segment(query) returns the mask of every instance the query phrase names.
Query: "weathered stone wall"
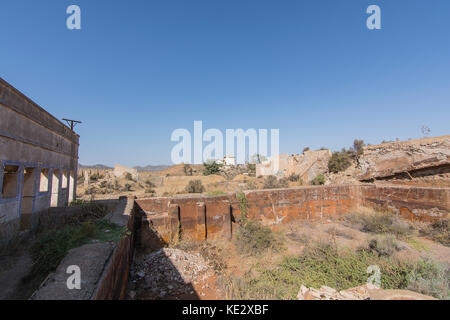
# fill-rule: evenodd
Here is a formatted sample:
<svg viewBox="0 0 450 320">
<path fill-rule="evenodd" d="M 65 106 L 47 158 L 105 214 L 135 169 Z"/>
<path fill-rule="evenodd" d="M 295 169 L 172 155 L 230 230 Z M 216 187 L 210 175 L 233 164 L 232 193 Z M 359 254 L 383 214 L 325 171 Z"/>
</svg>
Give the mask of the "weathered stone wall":
<svg viewBox="0 0 450 320">
<path fill-rule="evenodd" d="M 447 217 L 450 211 L 450 188 L 437 188 L 421 187 L 399 186 L 385 186 L 363 185 L 361 189 L 362 205 L 372 207 L 382 207 L 398 213 L 404 217 L 411 220 L 432 221 L 439 218 L 443 218 Z"/>
<path fill-rule="evenodd" d="M 79 136 L 58 120 L 6 82 L 0 78 L 0 191 L 0 238 L 7 233 L 16 231 L 19 225 L 24 229 L 30 229 L 34 214 L 51 206 L 64 206 L 76 197 L 76 178 L 78 159 Z M 13 229 L 7 232 L 2 229 L 6 226 Z"/>
<path fill-rule="evenodd" d="M 231 237 L 234 223 L 241 213 L 240 203 L 234 194 L 219 196 L 196 196 L 169 198 L 136 199 L 137 206 L 144 214 L 144 219 L 156 229 L 166 242 L 178 232 L 179 225 L 183 236 L 198 239 L 213 238 L 221 236 Z M 254 191 L 245 192 L 248 205 L 248 217 L 260 221 L 264 224 L 270 226 L 289 222 L 298 219 L 321 219 L 347 212 L 353 207 L 357 206 L 360 201 L 360 186 L 327 186 L 325 187 L 304 187 L 288 189 L 281 189 Z"/>
<path fill-rule="evenodd" d="M 260 221 L 266 225 L 272 226 L 282 223 L 287 223 L 297 220 L 324 219 L 349 212 L 354 208 L 362 205 L 374 207 L 382 207 L 398 213 L 406 218 L 430 221 L 438 218 L 447 217 L 450 210 L 450 188 L 429 188 L 363 185 L 339 185 L 335 186 L 304 187 L 285 189 L 251 191 L 245 192 L 248 205 L 248 218 Z M 236 220 L 240 215 L 240 204 L 234 193 L 221 196 L 194 196 L 167 198 L 138 199 L 136 208 L 144 215 L 144 229 L 151 226 L 160 234 L 164 241 L 169 241 L 181 231 L 181 236 L 199 240 L 220 237 L 231 237 L 233 233 L 233 227 Z M 145 239 L 145 229 L 142 233 Z"/>
</svg>

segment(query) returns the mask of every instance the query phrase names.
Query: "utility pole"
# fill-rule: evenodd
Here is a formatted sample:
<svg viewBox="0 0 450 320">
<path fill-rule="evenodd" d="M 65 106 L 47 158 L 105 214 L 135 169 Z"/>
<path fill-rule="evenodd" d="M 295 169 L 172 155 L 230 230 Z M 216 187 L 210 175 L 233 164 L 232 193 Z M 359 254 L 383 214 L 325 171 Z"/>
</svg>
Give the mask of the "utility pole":
<svg viewBox="0 0 450 320">
<path fill-rule="evenodd" d="M 78 124 L 79 124 L 83 123 L 80 121 L 68 119 L 63 118 L 62 120 L 66 121 L 66 122 L 70 127 L 72 131 L 74 131 L 74 127 Z"/>
</svg>

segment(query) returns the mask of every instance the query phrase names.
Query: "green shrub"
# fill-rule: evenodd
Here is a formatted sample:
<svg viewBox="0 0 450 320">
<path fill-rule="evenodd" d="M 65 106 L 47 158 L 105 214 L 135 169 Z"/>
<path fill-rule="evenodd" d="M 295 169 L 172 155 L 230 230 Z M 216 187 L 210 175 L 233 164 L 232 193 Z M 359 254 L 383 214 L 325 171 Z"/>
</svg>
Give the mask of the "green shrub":
<svg viewBox="0 0 450 320">
<path fill-rule="evenodd" d="M 208 175 L 218 174 L 220 173 L 220 169 L 223 165 L 222 164 L 218 164 L 217 162 L 213 160 L 210 160 L 204 163 L 204 169 L 203 173 L 205 176 Z"/>
<path fill-rule="evenodd" d="M 450 299 L 449 285 L 450 281 L 450 269 L 443 266 L 445 265 L 435 264 L 429 260 L 419 260 L 419 262 L 414 265 L 408 276 L 408 282 L 407 289 L 421 293 L 426 295 L 430 295 L 439 299 L 448 300 Z"/>
<path fill-rule="evenodd" d="M 191 180 L 188 185 L 187 187 L 186 185 L 185 191 L 188 193 L 203 193 L 205 190 L 204 186 L 202 184 L 201 180 Z"/>
<path fill-rule="evenodd" d="M 236 233 L 235 242 L 236 247 L 239 253 L 243 255 L 249 255 L 258 256 L 269 250 L 278 251 L 283 250 L 283 244 L 279 236 L 274 233 L 269 227 L 264 226 L 260 223 L 255 221 L 249 220 L 244 220 L 245 222 L 241 224 L 241 225 Z"/>
<path fill-rule="evenodd" d="M 324 185 L 326 180 L 324 175 L 322 174 L 316 177 L 311 181 L 311 185 Z"/>
<path fill-rule="evenodd" d="M 328 169 L 330 172 L 337 173 L 345 170 L 350 167 L 352 163 L 351 158 L 348 152 L 344 150 L 340 152 L 334 152 L 328 163 Z"/>
<path fill-rule="evenodd" d="M 291 174 L 288 178 L 288 180 L 292 182 L 296 182 L 299 181 L 300 177 L 298 174 Z"/>
</svg>

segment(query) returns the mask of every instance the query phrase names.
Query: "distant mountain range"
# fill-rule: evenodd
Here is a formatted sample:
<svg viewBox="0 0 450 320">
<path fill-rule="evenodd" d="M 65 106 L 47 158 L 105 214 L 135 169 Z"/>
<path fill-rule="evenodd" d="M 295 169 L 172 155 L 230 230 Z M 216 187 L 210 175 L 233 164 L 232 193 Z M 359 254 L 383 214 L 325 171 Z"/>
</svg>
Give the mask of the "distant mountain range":
<svg viewBox="0 0 450 320">
<path fill-rule="evenodd" d="M 166 169 L 170 167 L 170 165 L 146 165 L 148 166 L 140 167 L 142 166 L 138 166 L 132 167 L 135 169 L 139 172 L 152 172 L 161 171 Z M 115 168 L 111 167 L 102 164 L 90 165 L 85 165 L 79 164 L 79 168 L 84 169 L 91 169 L 106 170 L 110 169 L 111 170 Z"/>
<path fill-rule="evenodd" d="M 82 169 L 98 169 L 102 170 L 113 169 L 112 167 L 109 167 L 105 165 L 100 164 L 92 165 L 85 165 L 79 164 L 79 168 Z"/>
</svg>

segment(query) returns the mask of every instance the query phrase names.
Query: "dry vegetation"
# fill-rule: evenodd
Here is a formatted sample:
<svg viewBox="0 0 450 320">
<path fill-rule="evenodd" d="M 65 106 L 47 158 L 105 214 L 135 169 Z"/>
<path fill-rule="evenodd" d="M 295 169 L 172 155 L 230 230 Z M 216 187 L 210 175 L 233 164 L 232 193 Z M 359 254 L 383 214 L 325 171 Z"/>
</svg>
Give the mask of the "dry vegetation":
<svg viewBox="0 0 450 320">
<path fill-rule="evenodd" d="M 332 221 L 322 222 L 311 222 L 301 221 L 292 224 L 279 226 L 273 230 L 255 221 L 247 221 L 245 215 L 239 218 L 240 226 L 236 233 L 233 241 L 217 240 L 200 243 L 180 242 L 177 247 L 189 251 L 199 252 L 208 261 L 217 274 L 217 283 L 225 299 L 295 299 L 301 285 L 309 287 L 320 287 L 324 285 L 340 290 L 365 284 L 368 278 L 367 267 L 375 264 L 381 268 L 381 284 L 383 289 L 407 289 L 442 299 L 449 299 L 450 268 L 450 248 L 436 242 L 443 238 L 442 231 L 448 232 L 448 228 L 443 228 L 447 222 L 441 222 L 426 225 L 428 238 L 423 238 L 425 225 L 408 222 L 390 212 L 379 212 L 363 208 Z M 241 204 L 245 208 L 245 200 L 241 198 Z"/>
<path fill-rule="evenodd" d="M 172 196 L 193 193 L 202 193 L 208 195 L 214 195 L 239 192 L 246 190 L 268 189 L 294 187 L 306 185 L 298 176 L 286 178 L 280 178 L 273 176 L 262 177 L 264 176 L 255 177 L 254 166 L 250 165 L 234 166 L 230 167 L 208 166 L 177 165 L 160 172 L 141 172 L 138 179 L 134 180 L 130 175 L 125 175 L 119 178 L 115 177 L 110 170 L 99 174 L 94 174 L 90 176 L 89 186 L 85 186 L 84 177 L 78 176 L 77 197 L 85 200 L 118 198 L 119 196 L 134 195 L 139 198 Z M 314 185 L 325 184 L 325 177 L 321 174 L 309 184 Z M 223 171 L 217 172 L 218 167 Z"/>
</svg>

